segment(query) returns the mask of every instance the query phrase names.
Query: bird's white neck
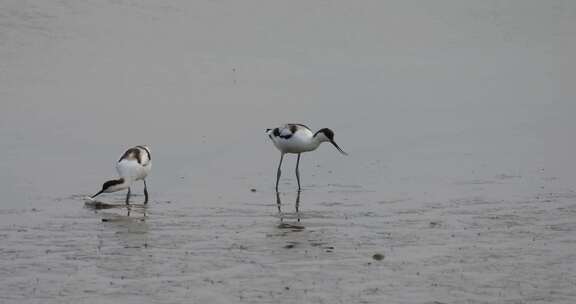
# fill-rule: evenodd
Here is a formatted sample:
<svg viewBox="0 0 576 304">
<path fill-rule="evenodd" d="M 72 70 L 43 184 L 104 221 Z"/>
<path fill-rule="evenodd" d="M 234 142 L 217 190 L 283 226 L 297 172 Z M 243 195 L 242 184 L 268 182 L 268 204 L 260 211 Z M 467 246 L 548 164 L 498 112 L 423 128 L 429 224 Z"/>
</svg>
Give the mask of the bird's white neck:
<svg viewBox="0 0 576 304">
<path fill-rule="evenodd" d="M 311 150 L 316 150 L 323 141 L 318 137 L 317 136 L 313 136 L 311 140 L 310 145 Z"/>
<path fill-rule="evenodd" d="M 306 148 L 306 151 L 312 151 L 317 149 L 322 142 L 324 142 L 324 140 L 323 139 L 318 137 L 319 136 L 314 136 L 310 138 Z"/>
</svg>

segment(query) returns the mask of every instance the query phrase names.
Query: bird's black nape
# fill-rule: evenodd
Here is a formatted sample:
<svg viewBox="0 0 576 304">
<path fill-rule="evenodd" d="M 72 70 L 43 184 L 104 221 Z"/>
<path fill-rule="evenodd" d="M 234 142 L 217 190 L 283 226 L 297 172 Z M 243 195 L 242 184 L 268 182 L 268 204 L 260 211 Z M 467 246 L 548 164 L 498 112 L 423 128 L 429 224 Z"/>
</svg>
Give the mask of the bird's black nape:
<svg viewBox="0 0 576 304">
<path fill-rule="evenodd" d="M 331 129 L 327 128 L 322 128 L 313 135 L 315 136 L 321 133 L 325 135 L 326 137 L 332 141 L 333 141 L 334 137 L 334 133 Z"/>
</svg>

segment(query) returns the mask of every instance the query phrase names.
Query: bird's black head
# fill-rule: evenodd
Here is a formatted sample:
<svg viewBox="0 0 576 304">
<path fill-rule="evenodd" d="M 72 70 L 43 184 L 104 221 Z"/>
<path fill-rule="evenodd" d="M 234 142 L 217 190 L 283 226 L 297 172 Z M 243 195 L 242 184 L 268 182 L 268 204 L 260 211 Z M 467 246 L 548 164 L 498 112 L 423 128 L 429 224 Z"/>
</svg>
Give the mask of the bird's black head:
<svg viewBox="0 0 576 304">
<path fill-rule="evenodd" d="M 333 141 L 334 139 L 334 133 L 331 129 L 327 128 L 323 128 L 316 132 L 314 136 L 316 136 L 320 134 L 324 135 L 329 141 Z"/>
<path fill-rule="evenodd" d="M 337 149 L 340 152 L 345 155 L 347 155 L 347 153 L 342 150 L 336 143 L 334 140 L 334 133 L 331 129 L 327 128 L 323 128 L 321 129 L 315 133 L 314 137 L 317 137 L 321 142 L 328 141 L 334 145 Z"/>
<path fill-rule="evenodd" d="M 99 192 L 92 196 L 92 198 L 94 198 L 102 193 L 118 191 L 115 189 L 114 189 L 116 185 L 119 185 L 124 183 L 124 179 L 120 178 L 120 179 L 106 181 L 102 186 L 102 188 Z"/>
<path fill-rule="evenodd" d="M 118 179 L 114 180 L 110 180 L 105 182 L 102 187 L 102 190 L 106 190 L 111 188 L 112 186 L 116 185 L 121 184 L 123 183 L 123 179 Z"/>
</svg>

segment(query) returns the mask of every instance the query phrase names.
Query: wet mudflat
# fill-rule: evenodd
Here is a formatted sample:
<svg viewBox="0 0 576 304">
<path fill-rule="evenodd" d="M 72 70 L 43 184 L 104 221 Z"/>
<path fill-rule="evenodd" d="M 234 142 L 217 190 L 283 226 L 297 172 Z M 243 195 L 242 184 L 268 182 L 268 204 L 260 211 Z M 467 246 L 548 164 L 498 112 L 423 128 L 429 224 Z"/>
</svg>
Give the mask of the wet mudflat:
<svg viewBox="0 0 576 304">
<path fill-rule="evenodd" d="M 513 1 L 507 4 L 468 1 L 412 4 L 393 2 L 351 4 L 322 2 L 272 4 L 260 3 L 164 1 L 83 1 L 1 1 L 0 69 L 0 303 L 563 303 L 576 301 L 576 176 L 573 164 L 576 147 L 573 138 L 576 90 L 567 81 L 574 78 L 574 5 L 565 2 Z M 304 189 L 298 198 L 294 173 L 295 157 L 285 158 L 278 213 L 274 181 L 279 155 L 263 132 L 283 122 L 303 122 L 315 129 L 334 128 L 337 142 L 351 155 L 345 158 L 329 145 L 303 156 L 300 167 Z M 85 204 L 84 197 L 96 193 L 107 178 L 114 177 L 114 163 L 125 148 L 142 143 L 151 146 L 154 167 L 148 181 L 152 201 L 144 207 L 141 183 L 133 187 L 133 206 L 124 207 L 124 192 L 100 197 L 110 208 Z M 547 20 L 536 26 L 532 20 Z"/>
<path fill-rule="evenodd" d="M 280 222 L 267 192 L 233 204 L 215 201 L 208 206 L 184 202 L 156 202 L 147 207 L 133 206 L 129 213 L 124 207 L 96 210 L 84 209 L 73 199 L 53 203 L 56 210 L 27 210 L 4 212 L 1 218 L 15 218 L 26 221 L 2 225 L 2 301 L 7 302 L 79 302 L 94 303 L 116 301 L 127 303 L 146 301 L 169 302 L 235 302 L 268 303 L 275 300 L 287 303 L 310 302 L 378 302 L 388 298 L 401 303 L 455 303 L 463 299 L 473 303 L 512 301 L 568 303 L 575 297 L 573 275 L 574 215 L 576 208 L 574 192 L 548 193 L 516 200 L 484 200 L 480 198 L 465 198 L 439 202 L 403 200 L 375 201 L 372 193 L 351 192 L 345 187 L 330 186 L 334 193 L 326 195 L 318 190 L 305 191 L 301 198 L 300 222 L 288 210 Z M 282 198 L 286 201 L 294 198 L 286 193 Z M 283 204 L 283 208 L 292 209 L 293 204 Z"/>
</svg>

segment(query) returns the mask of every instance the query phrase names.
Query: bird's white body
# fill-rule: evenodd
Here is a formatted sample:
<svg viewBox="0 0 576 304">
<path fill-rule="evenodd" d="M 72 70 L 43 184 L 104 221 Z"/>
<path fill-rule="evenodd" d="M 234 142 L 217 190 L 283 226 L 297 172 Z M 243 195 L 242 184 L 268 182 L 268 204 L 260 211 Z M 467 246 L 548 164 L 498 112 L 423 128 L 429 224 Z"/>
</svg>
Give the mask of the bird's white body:
<svg viewBox="0 0 576 304">
<path fill-rule="evenodd" d="M 119 161 L 117 162 L 116 167 L 118 173 L 120 177 L 132 182 L 145 179 L 151 171 L 152 163 L 149 155 L 150 151 L 148 147 L 144 146 L 138 146 L 125 152 Z M 138 152 L 129 152 L 134 149 L 140 150 Z"/>
<path fill-rule="evenodd" d="M 133 183 L 140 180 L 144 181 L 145 204 L 148 200 L 148 195 L 145 178 L 147 177 L 151 170 L 152 164 L 150 150 L 147 146 L 136 146 L 125 151 L 116 164 L 117 171 L 120 179 L 110 180 L 104 183 L 102 190 L 93 196 L 92 199 L 102 193 L 110 193 L 128 189 L 126 203 L 128 203 L 130 196 L 130 188 Z"/>
<path fill-rule="evenodd" d="M 281 152 L 281 156 L 277 172 L 276 187 L 276 191 L 278 191 L 278 185 L 281 173 L 281 167 L 283 158 L 286 153 L 298 154 L 296 166 L 296 175 L 298 183 L 298 189 L 301 190 L 300 181 L 300 176 L 298 168 L 301 154 L 302 153 L 316 150 L 322 142 L 331 142 L 342 154 L 347 155 L 336 143 L 334 140 L 334 132 L 328 128 L 324 128 L 314 133 L 307 126 L 300 124 L 284 124 L 283 126 L 276 128 L 266 130 L 266 133 L 272 141 L 275 147 Z"/>
<path fill-rule="evenodd" d="M 298 124 L 286 124 L 281 127 L 267 130 L 267 133 L 275 146 L 279 150 L 283 153 L 291 153 L 295 154 L 312 151 L 318 148 L 321 142 L 320 137 L 314 136 L 314 133 L 306 126 Z"/>
</svg>

